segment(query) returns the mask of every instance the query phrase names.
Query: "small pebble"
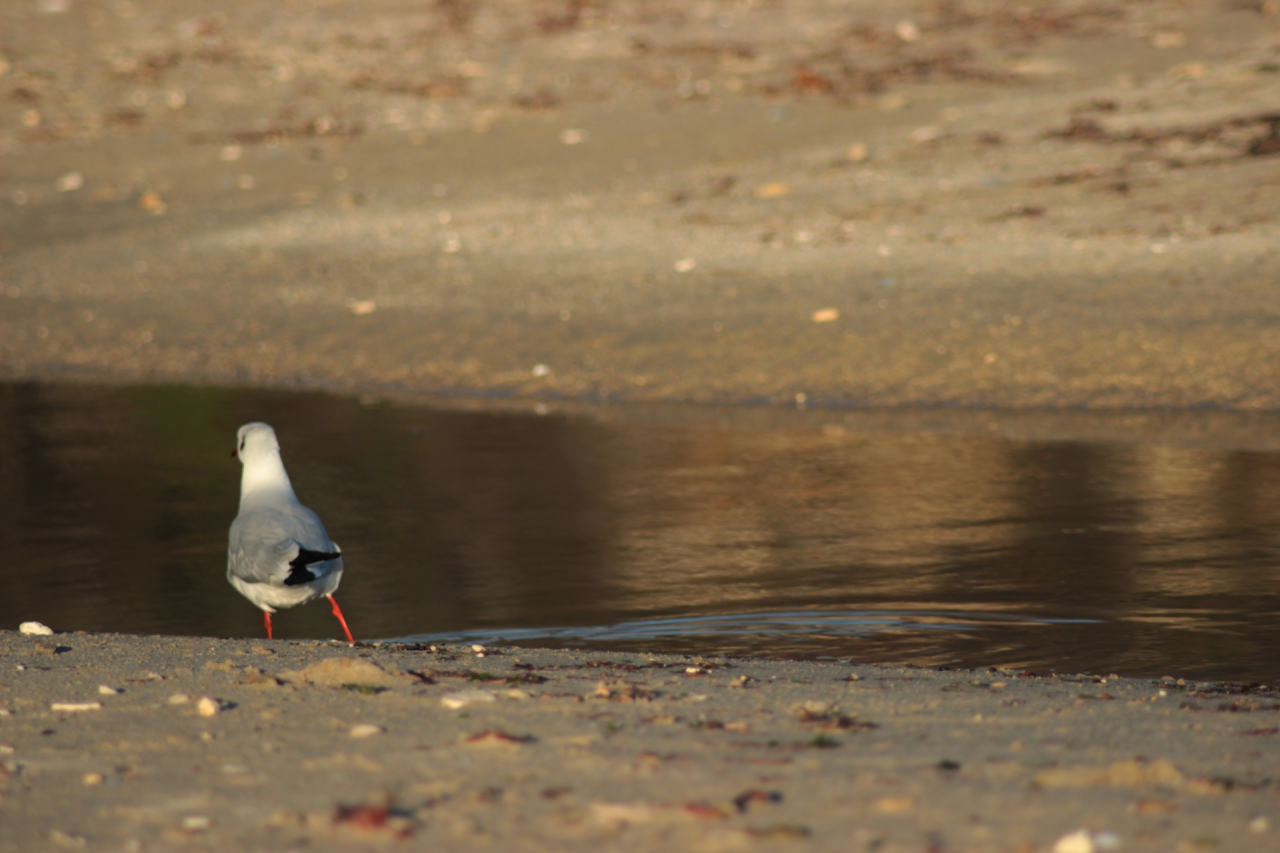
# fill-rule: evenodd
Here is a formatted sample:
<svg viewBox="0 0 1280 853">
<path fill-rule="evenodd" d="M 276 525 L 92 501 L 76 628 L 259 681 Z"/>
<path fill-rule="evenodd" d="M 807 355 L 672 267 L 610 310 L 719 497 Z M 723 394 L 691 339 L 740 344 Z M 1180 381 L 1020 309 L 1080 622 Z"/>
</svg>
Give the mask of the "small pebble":
<svg viewBox="0 0 1280 853">
<path fill-rule="evenodd" d="M 99 694 L 104 695 L 115 695 L 121 692 L 119 689 L 104 684 L 99 686 L 98 689 Z"/>
<path fill-rule="evenodd" d="M 209 829 L 211 822 L 207 816 L 199 815 L 191 815 L 182 818 L 182 828 L 187 831 L 192 832 L 200 832 Z"/>
<path fill-rule="evenodd" d="M 483 690 L 465 690 L 447 694 L 441 697 L 441 704 L 450 709 L 459 709 L 473 704 L 495 702 L 496 698 L 492 692 Z"/>
<path fill-rule="evenodd" d="M 469 745 L 488 747 L 514 747 L 522 746 L 533 741 L 533 737 L 512 735 L 502 730 L 494 729 L 477 733 L 464 738 L 463 742 Z"/>
<path fill-rule="evenodd" d="M 78 190 L 83 187 L 85 182 L 82 174 L 78 172 L 70 172 L 60 177 L 56 183 L 56 187 L 59 192 L 68 192 Z"/>
<path fill-rule="evenodd" d="M 56 846 L 72 849 L 81 849 L 85 848 L 87 843 L 86 839 L 82 836 L 55 829 L 50 832 L 50 839 Z"/>
<path fill-rule="evenodd" d="M 168 703 L 174 705 L 183 704 L 189 701 L 190 697 L 186 694 L 182 693 L 177 693 L 171 695 L 168 699 Z"/>
<path fill-rule="evenodd" d="M 197 710 L 200 716 L 207 717 L 211 717 L 220 713 L 221 709 L 221 704 L 219 700 L 211 697 L 201 697 L 197 703 Z"/>
<path fill-rule="evenodd" d="M 877 811 L 887 814 L 900 814 L 912 810 L 915 805 L 915 800 L 910 797 L 880 797 L 874 804 Z"/>
<path fill-rule="evenodd" d="M 146 193 L 139 198 L 139 207 L 144 210 L 155 215 L 163 215 L 167 210 L 167 204 L 161 195 L 155 191 L 151 191 Z"/>
<path fill-rule="evenodd" d="M 381 735 L 385 730 L 379 726 L 365 723 L 352 726 L 349 732 L 349 737 L 360 739 Z"/>
<path fill-rule="evenodd" d="M 83 784 L 87 786 L 95 786 L 100 784 L 103 782 L 104 778 L 101 773 L 93 772 L 88 772 L 82 778 Z"/>
<path fill-rule="evenodd" d="M 919 40 L 921 36 L 921 32 L 917 24 L 908 19 L 903 19 L 898 22 L 894 28 L 895 35 L 902 41 L 908 43 L 913 43 Z"/>
<path fill-rule="evenodd" d="M 55 711 L 74 712 L 97 710 L 101 708 L 101 703 L 97 702 L 83 702 L 79 703 L 63 702 L 55 702 L 51 704 L 51 710 Z"/>
<path fill-rule="evenodd" d="M 1052 848 L 1052 853 L 1094 853 L 1096 847 L 1090 833 L 1086 830 L 1082 829 L 1062 836 L 1056 841 Z"/>
<path fill-rule="evenodd" d="M 42 623 L 34 621 L 20 623 L 19 630 L 22 635 L 53 635 L 52 629 Z"/>
</svg>

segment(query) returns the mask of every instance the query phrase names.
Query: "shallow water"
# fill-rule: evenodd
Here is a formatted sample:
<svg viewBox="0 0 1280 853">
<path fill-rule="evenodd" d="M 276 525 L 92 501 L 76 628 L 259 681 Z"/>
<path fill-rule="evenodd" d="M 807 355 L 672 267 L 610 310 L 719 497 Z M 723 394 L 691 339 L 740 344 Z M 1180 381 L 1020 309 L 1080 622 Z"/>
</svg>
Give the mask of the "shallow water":
<svg viewBox="0 0 1280 853">
<path fill-rule="evenodd" d="M 0 627 L 35 618 L 58 629 L 223 636 L 262 636 L 261 615 L 225 582 L 226 530 L 236 511 L 240 465 L 228 456 L 238 424 L 262 419 L 276 426 L 299 498 L 319 513 L 346 556 L 347 571 L 338 598 L 357 637 L 406 637 L 580 647 L 1032 668 L 1277 682 L 1280 678 L 1280 452 L 1209 449 L 1165 443 L 1035 441 L 982 434 L 882 431 L 857 414 L 810 412 L 777 424 L 723 423 L 696 413 L 685 419 L 459 411 L 362 402 L 318 394 L 154 387 L 130 388 L 0 384 L 0 545 L 3 551 Z M 338 637 L 327 607 L 314 603 L 274 617 L 279 637 Z"/>
</svg>

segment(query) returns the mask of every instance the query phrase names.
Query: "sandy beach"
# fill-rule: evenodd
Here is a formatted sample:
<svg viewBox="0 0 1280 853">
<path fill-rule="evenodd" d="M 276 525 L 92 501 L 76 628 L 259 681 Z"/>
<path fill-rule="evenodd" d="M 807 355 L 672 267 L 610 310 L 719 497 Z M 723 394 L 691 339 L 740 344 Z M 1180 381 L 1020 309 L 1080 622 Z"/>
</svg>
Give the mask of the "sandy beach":
<svg viewBox="0 0 1280 853">
<path fill-rule="evenodd" d="M 907 667 L 517 649 L 141 637 L 69 633 L 37 637 L 0 633 L 4 711 L 0 719 L 0 850 L 183 850 L 421 849 L 602 850 L 1057 851 L 1256 851 L 1276 848 L 1280 692 L 1273 687 L 1010 671 L 942 671 Z"/>
<path fill-rule="evenodd" d="M 1267 2 L 700 2 L 267 2 L 28 0 L 0 3 L 0 379 L 310 388 L 381 397 L 586 405 L 601 401 L 885 409 L 885 423 L 1063 438 L 1148 434 L 1248 448 L 1274 448 L 1280 357 L 1280 9 Z M 1280 849 L 1280 690 L 1270 687 L 1085 675 L 548 651 L 58 633 L 35 637 L 0 631 L 0 851 L 345 849 L 981 851 L 1252 851 Z"/>
<path fill-rule="evenodd" d="M 392 2 L 288 7 L 242 0 L 214 12 L 177 0 L 112 5 L 36 0 L 0 8 L 0 290 L 0 377 L 232 384 L 560 399 L 1010 407 L 1274 409 L 1280 405 L 1275 269 L 1280 266 L 1276 171 L 1280 22 L 1271 3 L 939 3 L 833 2 L 581 3 L 445 2 L 416 9 Z"/>
</svg>

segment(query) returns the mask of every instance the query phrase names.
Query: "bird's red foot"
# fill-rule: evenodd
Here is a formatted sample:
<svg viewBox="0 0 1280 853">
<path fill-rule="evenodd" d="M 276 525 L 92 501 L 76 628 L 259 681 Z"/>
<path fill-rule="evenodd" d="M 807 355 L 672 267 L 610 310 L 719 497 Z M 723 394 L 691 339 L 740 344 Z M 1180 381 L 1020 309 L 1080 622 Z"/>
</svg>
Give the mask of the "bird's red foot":
<svg viewBox="0 0 1280 853">
<path fill-rule="evenodd" d="M 336 600 L 330 594 L 329 598 L 331 602 L 333 615 L 338 619 L 349 643 L 354 643 L 354 640 Z"/>
</svg>

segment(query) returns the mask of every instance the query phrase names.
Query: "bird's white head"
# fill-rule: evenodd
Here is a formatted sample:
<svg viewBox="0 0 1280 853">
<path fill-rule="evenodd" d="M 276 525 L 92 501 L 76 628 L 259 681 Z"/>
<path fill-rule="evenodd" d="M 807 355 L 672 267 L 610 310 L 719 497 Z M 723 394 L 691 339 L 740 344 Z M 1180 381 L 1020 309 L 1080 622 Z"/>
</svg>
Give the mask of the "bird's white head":
<svg viewBox="0 0 1280 853">
<path fill-rule="evenodd" d="M 237 435 L 237 444 L 231 455 L 238 457 L 244 466 L 241 487 L 242 502 L 248 495 L 283 495 L 292 499 L 293 494 L 291 485 L 280 456 L 280 446 L 273 428 L 265 423 L 255 422 L 240 426 Z"/>
<path fill-rule="evenodd" d="M 256 457 L 266 454 L 278 456 L 280 448 L 276 435 L 272 427 L 266 423 L 254 422 L 241 426 L 237 433 L 236 447 L 232 450 L 232 455 L 239 458 L 243 464 L 248 464 Z"/>
</svg>

